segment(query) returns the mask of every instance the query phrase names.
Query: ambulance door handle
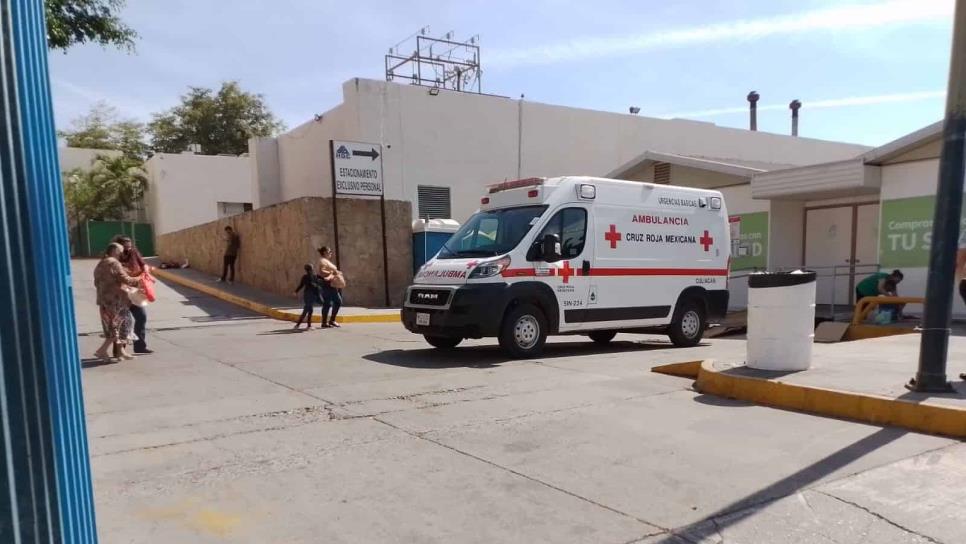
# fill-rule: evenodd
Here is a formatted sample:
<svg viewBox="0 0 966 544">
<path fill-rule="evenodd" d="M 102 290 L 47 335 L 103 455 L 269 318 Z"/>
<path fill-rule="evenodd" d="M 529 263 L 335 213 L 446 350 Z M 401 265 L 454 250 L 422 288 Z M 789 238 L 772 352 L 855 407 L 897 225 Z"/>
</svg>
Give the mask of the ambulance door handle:
<svg viewBox="0 0 966 544">
<path fill-rule="evenodd" d="M 587 260 L 583 260 L 582 263 L 582 275 L 587 276 L 589 275 L 590 271 L 591 263 Z"/>
</svg>

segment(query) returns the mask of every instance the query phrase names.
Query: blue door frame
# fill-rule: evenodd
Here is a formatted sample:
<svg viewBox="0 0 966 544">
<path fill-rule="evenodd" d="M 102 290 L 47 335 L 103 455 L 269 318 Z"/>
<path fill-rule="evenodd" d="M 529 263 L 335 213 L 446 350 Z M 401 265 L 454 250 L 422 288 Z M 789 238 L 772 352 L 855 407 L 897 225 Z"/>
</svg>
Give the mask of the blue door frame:
<svg viewBox="0 0 966 544">
<path fill-rule="evenodd" d="M 0 317 L 0 432 L 0 543 L 97 543 L 73 304 L 67 232 L 49 85 L 43 0 L 0 0 Z"/>
</svg>

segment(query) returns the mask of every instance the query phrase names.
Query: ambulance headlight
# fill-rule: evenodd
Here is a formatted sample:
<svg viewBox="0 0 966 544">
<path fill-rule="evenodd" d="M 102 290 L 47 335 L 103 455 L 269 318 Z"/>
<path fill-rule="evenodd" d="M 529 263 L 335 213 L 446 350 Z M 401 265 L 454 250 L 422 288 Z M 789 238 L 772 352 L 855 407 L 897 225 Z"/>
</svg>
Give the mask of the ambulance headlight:
<svg viewBox="0 0 966 544">
<path fill-rule="evenodd" d="M 509 256 L 505 256 L 501 258 L 493 261 L 484 262 L 478 265 L 469 275 L 469 279 L 486 278 L 498 275 L 499 274 L 509 267 L 511 261 Z"/>
</svg>

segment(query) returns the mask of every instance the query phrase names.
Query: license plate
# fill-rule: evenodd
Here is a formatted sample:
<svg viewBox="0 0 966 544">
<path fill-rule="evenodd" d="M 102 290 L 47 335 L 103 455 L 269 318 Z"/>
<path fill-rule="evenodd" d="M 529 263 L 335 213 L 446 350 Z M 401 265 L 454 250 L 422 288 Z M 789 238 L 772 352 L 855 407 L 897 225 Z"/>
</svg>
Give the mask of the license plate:
<svg viewBox="0 0 966 544">
<path fill-rule="evenodd" d="M 416 313 L 416 326 L 430 326 L 430 313 Z"/>
</svg>

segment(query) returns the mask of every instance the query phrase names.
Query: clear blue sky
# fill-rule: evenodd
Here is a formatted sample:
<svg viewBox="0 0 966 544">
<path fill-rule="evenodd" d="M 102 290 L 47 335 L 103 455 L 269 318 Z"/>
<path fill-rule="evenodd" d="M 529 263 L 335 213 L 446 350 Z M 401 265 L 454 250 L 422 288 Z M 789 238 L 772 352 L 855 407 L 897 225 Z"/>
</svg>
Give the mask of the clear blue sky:
<svg viewBox="0 0 966 544">
<path fill-rule="evenodd" d="M 124 116 L 148 121 L 151 113 L 173 106 L 188 86 L 218 86 L 222 80 L 238 79 L 245 89 L 263 94 L 270 106 L 291 128 L 341 102 L 341 82 L 354 76 L 383 79 L 383 56 L 389 47 L 427 24 L 437 36 L 454 29 L 458 38 L 481 35 L 484 92 L 562 105 L 621 112 L 636 104 L 644 115 L 689 117 L 728 126 L 747 127 L 745 94 L 753 89 L 761 93 L 759 129 L 786 133 L 789 129 L 788 101 L 802 99 L 801 135 L 875 145 L 881 144 L 942 118 L 948 68 L 953 0 L 840 1 L 696 0 L 559 1 L 447 0 L 366 1 L 290 0 L 133 0 L 122 17 L 141 34 L 134 54 L 84 45 L 50 57 L 57 122 L 63 126 L 101 99 L 117 107 Z"/>
</svg>

